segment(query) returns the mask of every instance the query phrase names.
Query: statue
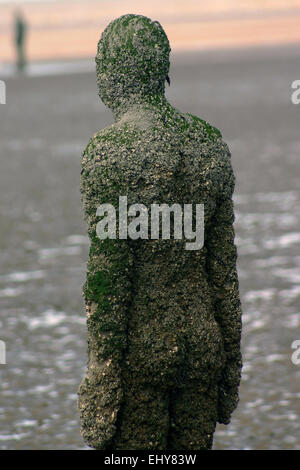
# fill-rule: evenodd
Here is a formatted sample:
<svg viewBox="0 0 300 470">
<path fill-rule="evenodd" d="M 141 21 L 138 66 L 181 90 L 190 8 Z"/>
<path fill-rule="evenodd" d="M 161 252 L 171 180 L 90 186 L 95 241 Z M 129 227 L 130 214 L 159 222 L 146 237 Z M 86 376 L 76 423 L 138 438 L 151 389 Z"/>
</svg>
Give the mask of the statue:
<svg viewBox="0 0 300 470">
<path fill-rule="evenodd" d="M 18 72 L 22 72 L 26 66 L 25 47 L 26 38 L 27 32 L 27 26 L 24 18 L 20 10 L 15 13 L 14 27 L 15 31 L 14 32 L 14 38 L 17 58 L 16 62 L 17 70 Z"/>
<path fill-rule="evenodd" d="M 230 160 L 230 153 L 218 130 L 194 115 L 182 113 L 170 105 L 164 95 L 165 83 L 168 79 L 170 46 L 167 36 L 159 23 L 143 16 L 127 14 L 111 22 L 104 31 L 99 42 L 96 59 L 97 80 L 100 98 L 113 112 L 115 123 L 95 134 L 87 145 L 82 157 L 81 190 L 85 219 L 88 225 L 90 244 L 87 278 L 84 288 L 87 315 L 88 339 L 88 371 L 80 385 L 78 402 L 83 438 L 92 448 L 106 450 L 198 450 L 211 448 L 216 422 L 228 424 L 238 401 L 238 390 L 242 366 L 240 349 L 241 315 L 233 228 L 234 216 L 232 198 L 235 179 Z M 131 239 L 120 234 L 122 227 L 117 228 L 116 237 L 100 239 L 97 234 L 98 206 L 108 203 L 118 209 L 120 196 L 127 197 L 127 205 L 142 204 L 148 208 L 152 204 L 204 204 L 204 246 L 200 249 L 186 249 L 186 240 L 147 236 Z"/>
</svg>

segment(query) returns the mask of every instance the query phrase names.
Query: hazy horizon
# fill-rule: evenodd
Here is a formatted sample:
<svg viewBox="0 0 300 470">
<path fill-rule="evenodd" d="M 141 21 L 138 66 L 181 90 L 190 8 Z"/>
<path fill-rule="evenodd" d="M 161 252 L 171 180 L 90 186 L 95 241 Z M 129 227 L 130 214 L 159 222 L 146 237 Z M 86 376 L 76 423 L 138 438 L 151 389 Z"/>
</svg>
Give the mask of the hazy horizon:
<svg viewBox="0 0 300 470">
<path fill-rule="evenodd" d="M 242 4 L 236 0 L 213 0 L 208 4 L 203 4 L 193 0 L 187 0 L 183 3 L 177 0 L 154 0 L 150 3 L 133 0 L 124 1 L 118 0 L 64 0 L 59 2 L 55 0 L 14 0 L 9 2 L 0 0 L 0 63 L 13 63 L 15 59 L 13 36 L 14 16 L 15 11 L 21 9 L 28 26 L 27 53 L 29 61 L 87 58 L 95 56 L 96 45 L 103 30 L 110 21 L 117 17 L 127 13 L 143 14 L 159 21 L 164 28 L 169 38 L 172 50 L 202 50 L 282 44 L 300 43 L 300 0 L 247 0 Z"/>
</svg>

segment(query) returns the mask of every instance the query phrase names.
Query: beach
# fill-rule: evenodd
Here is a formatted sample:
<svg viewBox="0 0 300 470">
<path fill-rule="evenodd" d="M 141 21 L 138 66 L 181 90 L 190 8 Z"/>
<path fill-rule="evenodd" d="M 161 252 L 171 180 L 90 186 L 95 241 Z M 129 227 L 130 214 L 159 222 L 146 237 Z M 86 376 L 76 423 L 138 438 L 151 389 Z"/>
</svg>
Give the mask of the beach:
<svg viewBox="0 0 300 470">
<path fill-rule="evenodd" d="M 1 338 L 7 345 L 7 364 L 0 366 L 1 397 L 0 414 L 0 449 L 85 449 L 79 430 L 79 422 L 76 405 L 76 391 L 84 372 L 87 358 L 85 311 L 81 293 L 89 247 L 81 205 L 79 187 L 81 153 L 94 132 L 112 123 L 112 115 L 98 99 L 94 71 L 53 75 L 12 77 L 7 79 L 7 105 L 1 105 L 0 240 L 1 273 L 0 278 Z M 243 309 L 243 349 L 244 365 L 239 404 L 228 427 L 218 425 L 213 449 L 299 449 L 299 392 L 300 366 L 292 363 L 292 342 L 299 339 L 300 311 L 299 266 L 300 231 L 299 208 L 300 201 L 299 162 L 300 143 L 299 128 L 300 107 L 291 103 L 291 83 L 300 77 L 300 51 L 298 47 L 271 48 L 176 53 L 171 58 L 171 86 L 167 88 L 167 97 L 172 104 L 184 112 L 194 113 L 219 128 L 230 147 L 236 179 L 235 202 L 235 224 L 241 297 Z"/>
</svg>

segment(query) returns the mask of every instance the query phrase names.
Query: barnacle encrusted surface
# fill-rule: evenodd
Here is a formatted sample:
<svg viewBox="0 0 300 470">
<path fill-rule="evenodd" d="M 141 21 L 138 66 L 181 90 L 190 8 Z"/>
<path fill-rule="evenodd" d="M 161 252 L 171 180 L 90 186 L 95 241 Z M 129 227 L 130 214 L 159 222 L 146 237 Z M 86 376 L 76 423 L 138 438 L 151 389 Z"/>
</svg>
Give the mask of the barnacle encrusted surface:
<svg viewBox="0 0 300 470">
<path fill-rule="evenodd" d="M 83 437 L 89 445 L 98 449 L 205 449 L 211 447 L 216 422 L 228 423 L 232 412 L 237 407 L 241 365 L 240 343 L 241 317 L 234 239 L 232 194 L 235 186 L 229 151 L 219 131 L 198 117 L 182 113 L 170 105 L 164 95 L 165 81 L 169 68 L 169 42 L 160 24 L 140 15 L 125 15 L 111 22 L 101 36 L 96 57 L 99 96 L 115 115 L 115 123 L 94 135 L 83 153 L 81 183 L 82 201 L 91 244 L 86 282 L 84 288 L 89 338 L 88 350 L 89 358 L 87 374 L 79 388 L 79 407 Z M 186 240 L 141 240 L 99 239 L 96 234 L 97 206 L 108 202 L 118 208 L 119 196 L 127 196 L 129 205 L 140 202 L 148 207 L 152 204 L 205 204 L 205 241 L 202 249 L 191 251 L 185 249 Z"/>
</svg>

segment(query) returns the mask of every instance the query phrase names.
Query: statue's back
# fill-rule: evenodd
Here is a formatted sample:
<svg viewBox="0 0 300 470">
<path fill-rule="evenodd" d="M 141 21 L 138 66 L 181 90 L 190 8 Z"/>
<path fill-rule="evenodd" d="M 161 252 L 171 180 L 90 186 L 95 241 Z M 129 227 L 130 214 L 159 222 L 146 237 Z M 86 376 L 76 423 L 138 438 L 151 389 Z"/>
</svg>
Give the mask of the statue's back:
<svg viewBox="0 0 300 470">
<path fill-rule="evenodd" d="M 184 237 L 184 204 L 192 204 L 195 226 L 195 214 L 196 204 L 204 204 L 204 233 L 208 233 L 215 207 L 220 183 L 220 162 L 227 158 L 226 149 L 217 130 L 194 116 L 182 114 L 165 101 L 160 108 L 139 108 L 124 115 L 123 119 L 103 132 L 106 137 L 110 136 L 110 149 L 113 172 L 121 174 L 124 182 L 124 194 L 115 194 L 127 197 L 128 206 L 138 203 L 146 206 L 148 210 L 149 230 L 148 239 L 128 241 L 134 257 L 133 297 L 128 314 L 128 362 L 133 372 L 151 384 L 155 381 L 168 387 L 180 385 L 186 376 L 200 379 L 204 382 L 210 382 L 212 371 L 218 372 L 223 360 L 222 339 L 214 314 L 206 267 L 207 250 L 204 236 L 204 246 L 199 249 L 187 249 L 186 244 L 192 241 Z M 175 204 L 182 208 L 182 239 L 174 239 L 174 218 L 171 211 L 171 240 L 161 240 L 162 229 L 158 239 L 151 239 L 151 204 L 166 204 L 170 209 Z"/>
<path fill-rule="evenodd" d="M 138 15 L 125 15 L 111 23 L 102 34 L 96 58 L 99 93 L 102 100 L 113 112 L 116 123 L 94 135 L 83 154 L 81 181 L 82 200 L 91 243 L 86 284 L 84 288 L 89 336 L 89 355 L 88 372 L 79 389 L 79 405 L 83 435 L 88 444 L 99 449 L 183 449 L 206 449 L 211 447 L 216 421 L 227 424 L 237 404 L 241 365 L 240 343 L 241 319 L 233 225 L 234 218 L 232 198 L 234 180 L 229 151 L 219 131 L 195 116 L 181 113 L 170 105 L 164 95 L 165 82 L 169 67 L 169 42 L 159 23 Z M 170 237 L 164 236 L 163 219 L 160 229 L 152 234 L 153 225 L 152 210 L 169 207 Z M 203 244 L 197 238 L 197 205 L 204 208 L 204 231 Z M 104 208 L 112 215 L 107 221 L 111 237 L 102 233 Z M 185 217 L 187 206 L 193 207 L 192 226 Z M 187 228 L 196 232 L 195 240 L 191 240 Z M 175 206 L 181 210 L 182 218 L 179 223 Z M 177 236 L 180 228 L 183 236 Z"/>
</svg>

